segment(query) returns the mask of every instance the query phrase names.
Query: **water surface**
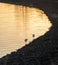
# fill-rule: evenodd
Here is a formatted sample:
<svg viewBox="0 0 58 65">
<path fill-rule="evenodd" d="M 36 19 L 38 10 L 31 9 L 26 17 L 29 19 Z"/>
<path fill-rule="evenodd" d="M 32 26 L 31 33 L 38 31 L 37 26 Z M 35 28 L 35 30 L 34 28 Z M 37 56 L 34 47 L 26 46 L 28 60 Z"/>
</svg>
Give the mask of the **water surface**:
<svg viewBox="0 0 58 65">
<path fill-rule="evenodd" d="M 33 39 L 32 35 L 35 34 L 35 38 L 36 38 L 42 35 L 48 31 L 51 26 L 51 24 L 48 18 L 44 12 L 42 10 L 34 8 L 26 7 L 24 6 L 14 5 L 2 3 L 0 3 L 0 57 L 4 56 L 2 55 L 6 55 L 6 54 L 11 52 L 19 48 L 20 48 L 26 44 L 33 40 Z M 25 41 L 26 38 L 28 38 L 28 42 L 26 43 L 25 43 L 24 39 Z"/>
</svg>

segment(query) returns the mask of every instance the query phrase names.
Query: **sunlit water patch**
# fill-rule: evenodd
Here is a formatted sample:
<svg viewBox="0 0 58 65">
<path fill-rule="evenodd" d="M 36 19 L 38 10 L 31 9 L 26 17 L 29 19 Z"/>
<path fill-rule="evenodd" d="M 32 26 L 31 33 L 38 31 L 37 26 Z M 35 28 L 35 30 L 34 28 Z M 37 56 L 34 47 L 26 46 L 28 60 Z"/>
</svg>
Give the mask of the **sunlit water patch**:
<svg viewBox="0 0 58 65">
<path fill-rule="evenodd" d="M 11 52 L 19 48 L 20 48 L 26 44 L 28 44 L 29 42 L 36 38 L 40 36 L 45 34 L 49 29 L 51 26 L 51 24 L 48 18 L 44 12 L 42 10 L 34 8 L 27 7 L 23 6 L 15 5 L 8 4 L 0 3 L 0 57 L 4 56 L 2 55 L 6 55 L 6 54 Z M 23 40 L 28 39 L 28 42 L 26 43 L 25 42 L 25 41 Z M 34 38 L 32 36 L 34 33 Z"/>
</svg>

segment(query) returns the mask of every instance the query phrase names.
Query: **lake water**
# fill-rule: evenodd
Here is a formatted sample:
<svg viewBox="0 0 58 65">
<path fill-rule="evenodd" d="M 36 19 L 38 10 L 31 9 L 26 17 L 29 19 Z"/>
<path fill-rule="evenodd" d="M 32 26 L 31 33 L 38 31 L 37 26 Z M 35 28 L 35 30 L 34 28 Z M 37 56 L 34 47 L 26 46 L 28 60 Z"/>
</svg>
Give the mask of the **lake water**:
<svg viewBox="0 0 58 65">
<path fill-rule="evenodd" d="M 16 49 L 20 48 L 25 45 L 26 43 L 27 44 L 34 39 L 42 35 L 44 35 L 44 33 L 46 33 L 49 29 L 51 26 L 51 24 L 48 18 L 44 12 L 42 10 L 34 8 L 27 7 L 18 5 L 7 4 L 5 3 L 0 3 L 0 57 L 1 57 L 11 52 L 16 50 Z M 27 43 L 24 42 L 26 41 L 23 41 L 27 38 L 28 39 Z M 33 39 L 32 35 L 35 34 L 35 36 Z"/>
</svg>

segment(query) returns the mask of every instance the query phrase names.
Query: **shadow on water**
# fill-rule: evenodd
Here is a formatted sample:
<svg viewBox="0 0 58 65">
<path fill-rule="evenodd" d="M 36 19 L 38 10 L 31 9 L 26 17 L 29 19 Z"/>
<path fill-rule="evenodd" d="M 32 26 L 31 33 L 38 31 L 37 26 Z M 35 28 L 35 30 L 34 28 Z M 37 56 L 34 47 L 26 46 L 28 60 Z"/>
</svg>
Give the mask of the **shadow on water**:
<svg viewBox="0 0 58 65">
<path fill-rule="evenodd" d="M 6 0 L 2 1 L 4 0 L 1 1 L 1 2 L 14 4 L 18 5 L 22 5 L 32 7 L 39 8 L 44 11 L 51 21 L 52 25 L 52 26 L 48 32 L 47 32 L 42 36 L 36 39 L 31 42 L 29 42 L 31 43 L 25 46 L 20 49 L 19 48 L 16 52 L 12 52 L 12 53 L 5 56 L 0 59 L 0 65 L 58 65 L 58 1 L 56 0 L 48 0 L 50 1 L 46 0 L 42 1 L 43 0 L 36 0 L 38 1 L 32 0 L 23 0 L 25 1 L 21 0 L 16 0 L 18 1 L 14 0 L 15 1 L 11 0 L 7 1 L 9 0 Z"/>
</svg>

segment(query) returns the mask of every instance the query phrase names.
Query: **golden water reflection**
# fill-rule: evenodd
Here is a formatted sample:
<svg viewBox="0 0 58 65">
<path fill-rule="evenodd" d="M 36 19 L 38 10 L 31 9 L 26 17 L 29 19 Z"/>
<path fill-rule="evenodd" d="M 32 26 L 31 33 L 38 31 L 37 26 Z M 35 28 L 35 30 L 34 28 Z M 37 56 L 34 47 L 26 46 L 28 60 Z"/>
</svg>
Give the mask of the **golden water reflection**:
<svg viewBox="0 0 58 65">
<path fill-rule="evenodd" d="M 33 40 L 32 34 L 35 34 L 35 38 L 36 38 L 42 35 L 48 31 L 51 26 L 51 24 L 48 18 L 44 13 L 42 10 L 34 8 L 27 7 L 23 6 L 15 5 L 8 4 L 0 3 L 0 57 L 1 57 L 6 54 L 11 52 L 19 48 L 20 48 L 25 45 L 24 39 L 27 38 L 28 38 L 28 43 Z"/>
</svg>

